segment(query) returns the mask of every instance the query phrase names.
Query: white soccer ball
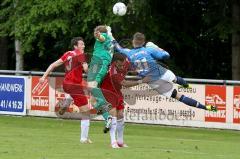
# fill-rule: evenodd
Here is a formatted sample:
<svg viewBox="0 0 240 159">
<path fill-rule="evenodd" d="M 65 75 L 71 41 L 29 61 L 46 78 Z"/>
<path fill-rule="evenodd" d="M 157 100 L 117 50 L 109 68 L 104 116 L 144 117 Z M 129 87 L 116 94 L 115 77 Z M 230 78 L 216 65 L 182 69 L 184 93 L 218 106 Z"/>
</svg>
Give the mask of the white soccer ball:
<svg viewBox="0 0 240 159">
<path fill-rule="evenodd" d="M 122 16 L 126 14 L 127 10 L 127 8 L 125 4 L 121 2 L 116 3 L 113 7 L 113 12 L 115 15 Z"/>
</svg>

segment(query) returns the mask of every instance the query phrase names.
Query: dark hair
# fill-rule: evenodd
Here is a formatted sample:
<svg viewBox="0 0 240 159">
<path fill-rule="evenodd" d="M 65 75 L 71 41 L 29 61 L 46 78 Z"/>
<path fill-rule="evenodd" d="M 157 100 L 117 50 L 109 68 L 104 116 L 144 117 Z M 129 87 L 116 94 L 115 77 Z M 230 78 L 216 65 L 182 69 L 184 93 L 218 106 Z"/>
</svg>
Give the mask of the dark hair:
<svg viewBox="0 0 240 159">
<path fill-rule="evenodd" d="M 145 42 L 145 35 L 143 33 L 137 32 L 133 35 L 133 39 L 136 45 L 141 46 L 143 46 Z"/>
<path fill-rule="evenodd" d="M 78 41 L 83 41 L 83 38 L 81 37 L 74 37 L 71 41 L 71 47 L 77 46 L 78 45 Z"/>
<path fill-rule="evenodd" d="M 127 58 L 127 56 L 123 54 L 117 53 L 116 53 L 113 55 L 112 62 L 119 61 L 124 62 Z"/>
<path fill-rule="evenodd" d="M 107 33 L 107 30 L 105 25 L 101 25 L 97 26 L 94 30 L 94 31 L 98 31 L 102 33 Z"/>
</svg>

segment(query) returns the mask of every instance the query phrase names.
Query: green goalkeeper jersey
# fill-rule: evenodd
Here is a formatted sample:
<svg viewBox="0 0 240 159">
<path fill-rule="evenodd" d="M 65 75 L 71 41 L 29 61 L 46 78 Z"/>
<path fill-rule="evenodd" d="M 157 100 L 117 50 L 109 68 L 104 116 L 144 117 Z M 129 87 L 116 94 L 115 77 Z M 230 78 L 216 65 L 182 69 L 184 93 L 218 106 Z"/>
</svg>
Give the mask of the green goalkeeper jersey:
<svg viewBox="0 0 240 159">
<path fill-rule="evenodd" d="M 112 57 L 112 54 L 113 50 L 112 52 L 113 47 L 112 49 L 111 38 L 106 34 L 108 33 L 101 33 L 102 36 L 104 36 L 105 40 L 106 41 L 100 42 L 97 38 L 94 46 L 94 49 L 93 56 L 96 56 L 100 58 L 101 59 L 105 59 L 111 61 Z"/>
</svg>

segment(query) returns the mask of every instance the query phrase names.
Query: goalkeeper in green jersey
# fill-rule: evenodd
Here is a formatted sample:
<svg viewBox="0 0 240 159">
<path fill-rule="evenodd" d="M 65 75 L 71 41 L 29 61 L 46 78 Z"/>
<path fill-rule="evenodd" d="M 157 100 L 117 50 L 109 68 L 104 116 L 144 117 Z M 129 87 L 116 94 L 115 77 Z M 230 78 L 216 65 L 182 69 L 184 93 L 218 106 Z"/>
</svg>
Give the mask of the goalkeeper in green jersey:
<svg viewBox="0 0 240 159">
<path fill-rule="evenodd" d="M 97 26 L 94 30 L 94 36 L 96 40 L 94 47 L 93 55 L 89 66 L 87 81 L 88 81 L 88 87 L 89 87 L 91 91 L 91 95 L 96 99 L 96 103 L 92 103 L 94 107 L 99 113 L 101 112 L 106 124 L 105 125 L 104 132 L 106 133 L 109 129 L 111 125 L 112 118 L 109 112 L 112 106 L 106 100 L 99 86 L 102 82 L 103 78 L 104 78 L 108 71 L 108 69 L 112 59 L 113 49 L 111 41 L 112 39 L 111 28 L 107 26 L 103 25 L 99 25 L 101 26 Z"/>
</svg>

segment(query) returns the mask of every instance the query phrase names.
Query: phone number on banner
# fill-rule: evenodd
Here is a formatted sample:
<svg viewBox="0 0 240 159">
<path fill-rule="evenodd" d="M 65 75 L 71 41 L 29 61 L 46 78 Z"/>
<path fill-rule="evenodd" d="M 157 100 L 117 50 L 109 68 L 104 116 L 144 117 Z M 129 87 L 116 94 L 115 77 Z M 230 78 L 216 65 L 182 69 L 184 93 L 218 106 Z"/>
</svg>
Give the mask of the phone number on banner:
<svg viewBox="0 0 240 159">
<path fill-rule="evenodd" d="M 5 108 L 6 109 L 10 108 L 11 109 L 18 109 L 16 110 L 21 109 L 19 110 L 23 109 L 23 102 L 22 101 L 18 101 L 4 100 L 0 100 L 0 106 L 3 110 Z"/>
</svg>

